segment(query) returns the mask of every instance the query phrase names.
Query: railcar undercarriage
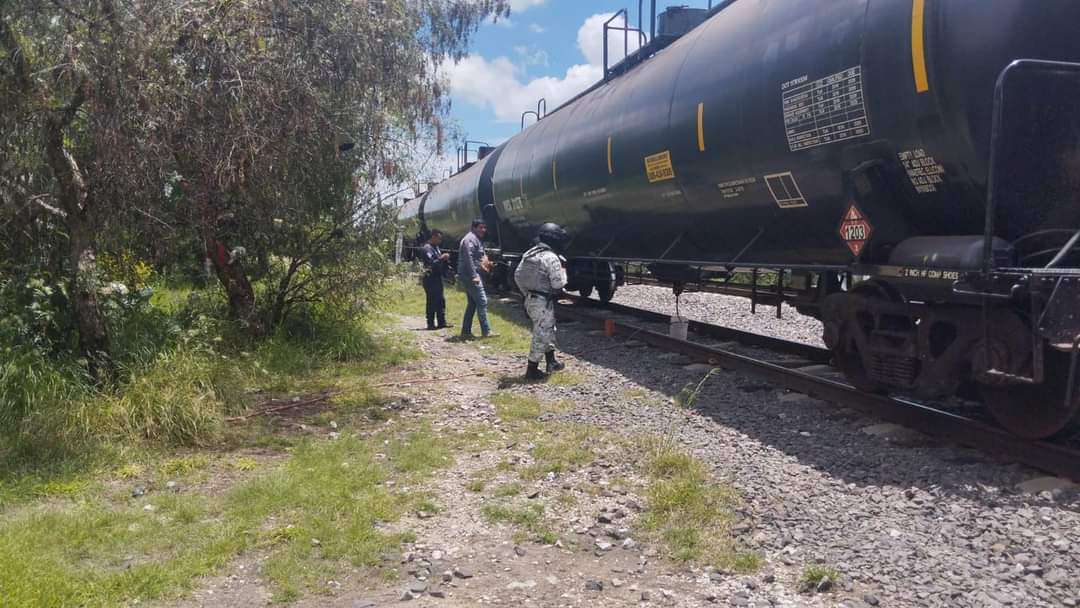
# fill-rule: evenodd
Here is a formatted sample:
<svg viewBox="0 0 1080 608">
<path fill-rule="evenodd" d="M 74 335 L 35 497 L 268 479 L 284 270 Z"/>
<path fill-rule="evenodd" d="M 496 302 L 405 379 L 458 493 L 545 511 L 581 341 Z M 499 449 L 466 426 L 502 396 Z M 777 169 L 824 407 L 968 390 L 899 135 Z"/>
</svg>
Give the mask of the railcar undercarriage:
<svg viewBox="0 0 1080 608">
<path fill-rule="evenodd" d="M 1080 329 L 1080 271 L 1045 274 L 1032 270 L 990 274 L 988 284 L 980 273 L 956 269 L 934 269 L 893 266 L 854 266 L 849 273 L 830 268 L 740 268 L 703 264 L 570 261 L 568 269 L 610 268 L 601 278 L 618 277 L 624 282 L 671 286 L 677 296 L 686 290 L 714 292 L 748 298 L 753 309 L 766 304 L 779 315 L 784 303 L 822 321 L 824 343 L 835 354 L 834 363 L 855 387 L 869 392 L 902 394 L 924 399 L 943 399 L 958 395 L 982 400 L 996 420 L 1010 431 L 1025 438 L 1046 438 L 1072 429 L 1080 409 L 1080 391 L 1075 390 Z M 588 297 L 593 274 L 583 273 L 570 286 Z"/>
</svg>

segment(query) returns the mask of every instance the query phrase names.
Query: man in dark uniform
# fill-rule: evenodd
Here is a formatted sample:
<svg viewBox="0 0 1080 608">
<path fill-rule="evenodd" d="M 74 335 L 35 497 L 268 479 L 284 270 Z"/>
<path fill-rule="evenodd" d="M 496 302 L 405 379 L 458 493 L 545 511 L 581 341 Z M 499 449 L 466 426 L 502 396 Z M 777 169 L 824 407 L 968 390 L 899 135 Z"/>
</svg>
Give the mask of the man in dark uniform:
<svg viewBox="0 0 1080 608">
<path fill-rule="evenodd" d="M 425 270 L 422 283 L 426 294 L 426 313 L 427 329 L 431 330 L 449 327 L 446 322 L 445 315 L 444 279 L 449 261 L 450 255 L 441 251 L 440 246 L 444 234 L 439 230 L 433 229 L 429 238 L 422 248 L 422 260 Z M 434 324 L 437 318 L 438 325 Z"/>
</svg>

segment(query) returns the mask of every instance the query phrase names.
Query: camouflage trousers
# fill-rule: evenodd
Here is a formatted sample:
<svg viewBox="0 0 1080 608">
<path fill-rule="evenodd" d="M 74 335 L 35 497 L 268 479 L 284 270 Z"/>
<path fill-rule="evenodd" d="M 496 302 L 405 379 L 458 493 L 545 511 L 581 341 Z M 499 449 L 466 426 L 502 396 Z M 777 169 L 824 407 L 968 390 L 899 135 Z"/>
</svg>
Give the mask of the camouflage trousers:
<svg viewBox="0 0 1080 608">
<path fill-rule="evenodd" d="M 528 358 L 529 362 L 539 362 L 543 360 L 546 352 L 556 350 L 556 323 L 554 302 L 542 296 L 530 295 L 525 300 L 526 311 L 533 324 L 531 346 Z"/>
</svg>

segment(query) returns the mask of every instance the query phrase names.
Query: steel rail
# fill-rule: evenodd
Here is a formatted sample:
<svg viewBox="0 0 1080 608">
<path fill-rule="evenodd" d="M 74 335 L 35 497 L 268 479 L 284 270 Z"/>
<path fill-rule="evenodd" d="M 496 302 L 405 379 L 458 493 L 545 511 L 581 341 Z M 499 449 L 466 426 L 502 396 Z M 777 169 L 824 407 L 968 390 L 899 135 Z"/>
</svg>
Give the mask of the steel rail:
<svg viewBox="0 0 1080 608">
<path fill-rule="evenodd" d="M 833 402 L 918 431 L 924 434 L 973 448 L 1002 459 L 1021 463 L 1064 478 L 1080 481 L 1080 451 L 1050 442 L 1026 440 L 1015 436 L 1000 428 L 909 400 L 862 392 L 850 385 L 760 360 L 744 355 L 678 339 L 639 327 L 615 322 L 615 335 L 630 336 L 644 343 L 728 370 L 750 374 L 784 388 L 826 401 Z M 603 322 L 601 317 L 590 314 L 589 309 L 581 306 L 559 306 L 558 314 L 584 322 L 592 321 Z"/>
</svg>

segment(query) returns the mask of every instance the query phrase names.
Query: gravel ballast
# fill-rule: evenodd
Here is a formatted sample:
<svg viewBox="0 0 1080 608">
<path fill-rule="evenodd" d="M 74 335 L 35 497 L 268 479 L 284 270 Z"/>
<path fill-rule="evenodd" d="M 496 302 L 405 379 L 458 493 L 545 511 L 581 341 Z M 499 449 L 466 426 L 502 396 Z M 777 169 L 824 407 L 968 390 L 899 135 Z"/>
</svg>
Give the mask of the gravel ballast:
<svg viewBox="0 0 1080 608">
<path fill-rule="evenodd" d="M 686 318 L 736 329 L 816 346 L 823 346 L 821 321 L 801 314 L 787 304 L 782 304 L 782 319 L 776 319 L 774 306 L 758 305 L 757 314 L 752 314 L 750 299 L 704 292 L 686 292 L 679 297 L 679 313 Z M 674 315 L 676 311 L 676 299 L 670 288 L 647 285 L 626 285 L 618 288 L 612 301 L 619 304 Z"/>
</svg>

